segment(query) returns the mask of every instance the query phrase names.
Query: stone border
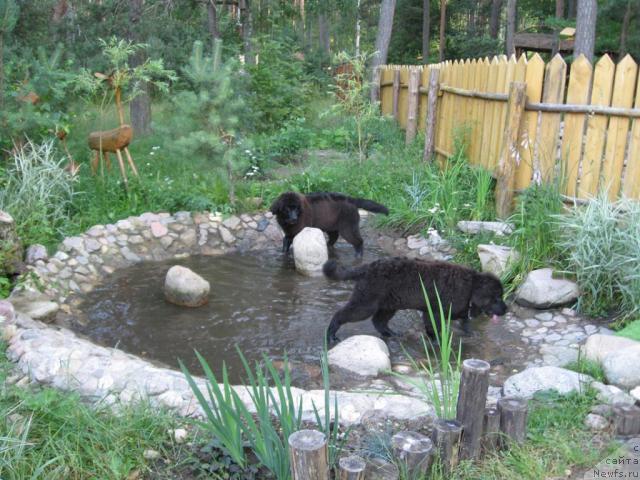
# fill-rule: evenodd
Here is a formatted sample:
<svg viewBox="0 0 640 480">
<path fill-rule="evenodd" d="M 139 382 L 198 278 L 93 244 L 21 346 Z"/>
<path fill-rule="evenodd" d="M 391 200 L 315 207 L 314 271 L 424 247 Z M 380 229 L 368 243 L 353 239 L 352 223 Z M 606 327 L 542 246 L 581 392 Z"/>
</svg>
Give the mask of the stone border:
<svg viewBox="0 0 640 480">
<path fill-rule="evenodd" d="M 62 303 L 73 293 L 88 293 L 105 276 L 119 269 L 144 261 L 178 258 L 196 254 L 213 255 L 281 246 L 282 234 L 272 213 L 233 216 L 223 220 L 220 214 L 179 212 L 173 215 L 166 213 L 148 213 L 106 225 L 96 225 L 82 235 L 66 238 L 52 258 L 38 260 L 29 268 L 45 288 L 42 295 L 29 280 L 23 288 L 14 291 L 9 299 L 18 312 L 0 316 L 0 331 L 8 344 L 7 357 L 17 365 L 16 381 L 22 383 L 32 382 L 78 393 L 89 402 L 116 406 L 146 399 L 152 405 L 168 408 L 183 416 L 203 417 L 203 413 L 183 375 L 175 370 L 159 367 L 138 357 L 113 348 L 101 347 L 65 328 L 55 325 L 48 325 L 39 320 L 51 320 Z M 433 407 L 419 398 L 389 389 L 372 387 L 365 392 L 331 391 L 339 400 L 339 422 L 349 425 L 377 415 L 396 420 L 430 424 L 435 416 Z M 325 391 L 294 388 L 294 397 L 303 401 L 303 418 L 314 422 L 313 403 L 323 412 Z M 250 408 L 250 398 L 246 386 L 235 386 L 235 390 Z M 416 251 L 425 247 L 425 242 L 407 247 Z M 204 391 L 205 379 L 197 378 L 197 382 Z M 70 306 L 63 303 L 62 308 L 70 313 Z M 407 239 L 398 239 L 407 245 Z"/>
</svg>

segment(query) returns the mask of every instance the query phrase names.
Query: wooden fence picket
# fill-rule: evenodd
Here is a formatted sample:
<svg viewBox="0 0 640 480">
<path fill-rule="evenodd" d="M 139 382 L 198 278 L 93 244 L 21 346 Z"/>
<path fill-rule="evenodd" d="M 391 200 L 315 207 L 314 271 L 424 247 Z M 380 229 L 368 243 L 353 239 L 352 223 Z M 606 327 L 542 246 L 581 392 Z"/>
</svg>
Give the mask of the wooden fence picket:
<svg viewBox="0 0 640 480">
<path fill-rule="evenodd" d="M 628 150 L 629 154 L 624 180 L 623 189 L 623 195 L 629 198 L 640 198 L 640 118 L 635 118 L 632 125 L 630 143 Z M 640 110 L 640 79 L 637 85 L 635 103 L 635 108 Z"/>
</svg>

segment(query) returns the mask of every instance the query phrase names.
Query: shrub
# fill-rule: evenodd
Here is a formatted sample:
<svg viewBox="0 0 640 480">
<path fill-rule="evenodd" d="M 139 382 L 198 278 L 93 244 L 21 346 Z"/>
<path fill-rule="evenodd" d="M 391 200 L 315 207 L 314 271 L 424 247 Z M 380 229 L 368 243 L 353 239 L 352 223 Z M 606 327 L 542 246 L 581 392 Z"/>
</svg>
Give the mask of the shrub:
<svg viewBox="0 0 640 480">
<path fill-rule="evenodd" d="M 15 147 L 13 155 L 13 164 L 6 171 L 0 193 L 0 209 L 8 211 L 15 219 L 18 233 L 25 244 L 38 243 L 49 243 L 57 239 L 59 229 L 63 227 L 69 218 L 69 208 L 74 195 L 74 180 L 64 169 L 62 159 L 58 159 L 52 140 L 39 144 L 28 140 L 24 145 Z"/>
</svg>

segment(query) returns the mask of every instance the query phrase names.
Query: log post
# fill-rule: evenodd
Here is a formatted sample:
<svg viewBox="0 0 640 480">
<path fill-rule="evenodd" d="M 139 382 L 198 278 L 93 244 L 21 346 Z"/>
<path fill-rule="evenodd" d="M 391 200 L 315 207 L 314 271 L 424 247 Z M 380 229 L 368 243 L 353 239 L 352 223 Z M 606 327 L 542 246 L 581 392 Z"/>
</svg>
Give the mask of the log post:
<svg viewBox="0 0 640 480">
<path fill-rule="evenodd" d="M 481 441 L 481 446 L 484 453 L 489 452 L 497 449 L 498 447 L 500 435 L 500 413 L 497 407 L 489 407 L 485 409 L 483 428 L 483 435 Z"/>
<path fill-rule="evenodd" d="M 503 435 L 502 440 L 503 446 L 507 446 L 513 442 L 520 444 L 524 442 L 526 437 L 526 430 L 528 407 L 526 399 L 511 397 L 502 397 L 498 402 L 498 408 L 500 415 L 500 430 Z"/>
<path fill-rule="evenodd" d="M 436 117 L 437 102 L 439 86 L 439 78 L 440 70 L 432 67 L 430 70 L 429 81 L 426 119 L 425 144 L 423 156 L 423 160 L 427 162 L 432 160 L 435 149 Z"/>
<path fill-rule="evenodd" d="M 290 435 L 288 439 L 290 454 L 292 476 L 293 480 L 329 480 L 328 449 L 326 437 L 322 432 L 315 430 L 300 430 Z"/>
<path fill-rule="evenodd" d="M 353 456 L 344 457 L 339 460 L 339 480 L 365 480 L 365 473 L 366 463 L 361 457 L 353 455 Z"/>
<path fill-rule="evenodd" d="M 400 89 L 400 72 L 399 68 L 394 70 L 392 93 L 393 92 L 392 114 L 395 119 L 398 120 L 399 101 Z"/>
<path fill-rule="evenodd" d="M 490 366 L 488 362 L 477 359 L 468 359 L 463 361 L 457 406 L 457 419 L 463 426 L 461 441 L 460 455 L 461 459 L 474 459 L 479 457 L 480 451 L 480 446 L 489 381 Z"/>
<path fill-rule="evenodd" d="M 445 474 L 450 473 L 458 464 L 460 441 L 462 430 L 462 426 L 458 421 L 438 419 L 434 424 L 432 435 L 432 439 L 436 451 L 438 452 L 439 458 Z"/>
<path fill-rule="evenodd" d="M 416 136 L 418 120 L 418 113 L 420 98 L 419 90 L 421 79 L 421 71 L 417 68 L 411 69 L 409 74 L 408 95 L 408 99 L 407 122 L 405 143 L 408 144 L 412 143 Z"/>
<path fill-rule="evenodd" d="M 372 78 L 371 91 L 371 102 L 376 103 L 380 101 L 381 89 L 381 81 L 382 67 L 377 65 L 374 70 Z"/>
<path fill-rule="evenodd" d="M 498 217 L 505 218 L 512 212 L 516 170 L 520 161 L 519 140 L 519 135 L 526 99 L 526 84 L 522 82 L 512 82 L 510 86 L 506 120 L 504 127 L 504 135 L 496 175 L 497 181 L 495 194 L 496 198 L 496 210 Z"/>
<path fill-rule="evenodd" d="M 433 449 L 433 442 L 427 437 L 419 433 L 410 431 L 404 431 L 396 434 L 392 437 L 392 444 L 394 456 L 399 459 L 406 468 L 409 476 L 415 475 L 426 474 L 430 466 Z"/>
<path fill-rule="evenodd" d="M 640 434 L 640 407 L 633 405 L 616 405 L 613 409 L 613 419 L 615 427 L 615 434 L 623 436 L 631 436 Z"/>
</svg>

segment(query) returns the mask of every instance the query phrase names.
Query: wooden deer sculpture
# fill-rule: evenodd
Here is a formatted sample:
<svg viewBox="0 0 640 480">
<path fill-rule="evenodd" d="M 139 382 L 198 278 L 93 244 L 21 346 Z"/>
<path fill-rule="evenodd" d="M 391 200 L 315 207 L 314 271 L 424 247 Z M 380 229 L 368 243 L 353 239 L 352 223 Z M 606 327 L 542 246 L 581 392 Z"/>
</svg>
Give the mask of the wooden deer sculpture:
<svg viewBox="0 0 640 480">
<path fill-rule="evenodd" d="M 124 122 L 124 115 L 121 100 L 121 91 L 120 86 L 115 85 L 113 81 L 113 74 L 108 76 L 98 72 L 93 75 L 102 80 L 106 80 L 115 90 L 115 102 L 119 117 L 120 127 L 111 130 L 90 132 L 88 139 L 88 143 L 90 148 L 95 151 L 95 156 L 91 163 L 93 174 L 97 172 L 101 157 L 108 170 L 111 165 L 109 155 L 110 152 L 116 155 L 125 186 L 129 186 L 124 162 L 121 151 L 124 151 L 129 165 L 134 175 L 138 177 L 138 172 L 130 153 L 128 147 L 133 138 L 133 131 L 132 127 Z"/>
</svg>

